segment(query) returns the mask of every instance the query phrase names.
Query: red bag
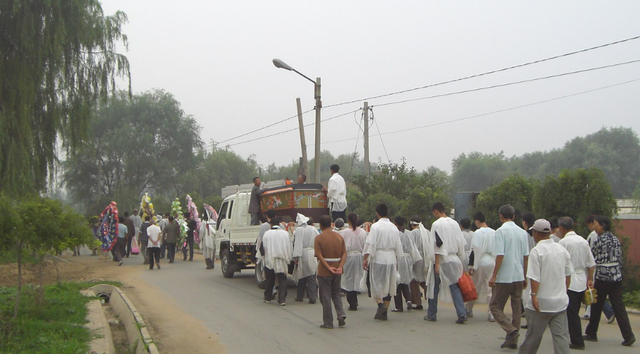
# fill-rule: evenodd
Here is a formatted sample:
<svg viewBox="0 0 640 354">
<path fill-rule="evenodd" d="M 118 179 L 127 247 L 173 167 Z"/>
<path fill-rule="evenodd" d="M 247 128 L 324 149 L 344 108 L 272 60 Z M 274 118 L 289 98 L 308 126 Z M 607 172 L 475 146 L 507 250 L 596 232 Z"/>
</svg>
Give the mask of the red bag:
<svg viewBox="0 0 640 354">
<path fill-rule="evenodd" d="M 464 302 L 474 301 L 478 299 L 478 296 L 476 288 L 471 276 L 465 271 L 460 279 L 459 278 L 458 284 L 462 294 Z"/>
</svg>

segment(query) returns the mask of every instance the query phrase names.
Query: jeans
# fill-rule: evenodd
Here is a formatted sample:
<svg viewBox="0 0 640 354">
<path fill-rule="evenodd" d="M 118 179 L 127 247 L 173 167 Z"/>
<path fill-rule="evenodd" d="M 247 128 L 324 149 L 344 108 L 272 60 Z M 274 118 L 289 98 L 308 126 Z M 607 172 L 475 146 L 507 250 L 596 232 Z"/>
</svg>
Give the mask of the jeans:
<svg viewBox="0 0 640 354">
<path fill-rule="evenodd" d="M 466 317 L 466 310 L 464 306 L 464 301 L 459 287 L 457 283 L 449 285 L 454 305 L 458 318 Z M 427 317 L 431 319 L 436 319 L 437 313 L 438 296 L 440 288 L 441 281 L 439 275 L 436 273 L 435 278 L 434 295 L 433 299 L 428 299 L 428 304 Z"/>
<path fill-rule="evenodd" d="M 166 252 L 166 245 L 167 244 L 163 243 L 160 248 L 160 258 L 165 258 Z"/>
</svg>

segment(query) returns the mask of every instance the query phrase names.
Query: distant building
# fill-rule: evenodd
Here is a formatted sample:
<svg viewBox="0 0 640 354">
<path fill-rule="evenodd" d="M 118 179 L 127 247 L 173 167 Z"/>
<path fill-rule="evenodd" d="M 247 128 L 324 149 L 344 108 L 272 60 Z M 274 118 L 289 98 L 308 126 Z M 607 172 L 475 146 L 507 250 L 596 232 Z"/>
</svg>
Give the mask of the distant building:
<svg viewBox="0 0 640 354">
<path fill-rule="evenodd" d="M 640 265 L 640 213 L 636 204 L 634 204 L 634 200 L 628 199 L 618 199 L 617 202 L 618 208 L 618 212 L 616 228 L 616 235 L 622 240 L 624 238 L 629 238 L 629 245 L 627 257 L 630 262 Z"/>
</svg>

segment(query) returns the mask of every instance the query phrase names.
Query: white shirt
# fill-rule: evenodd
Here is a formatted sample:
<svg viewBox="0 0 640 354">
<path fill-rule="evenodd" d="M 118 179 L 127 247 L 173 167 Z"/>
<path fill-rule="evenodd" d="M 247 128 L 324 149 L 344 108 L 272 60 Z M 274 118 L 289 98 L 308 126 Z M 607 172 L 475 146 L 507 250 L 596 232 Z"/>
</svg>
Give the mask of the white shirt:
<svg viewBox="0 0 640 354">
<path fill-rule="evenodd" d="M 133 215 L 129 218 L 133 221 L 135 232 L 135 233 L 136 238 L 140 230 L 142 224 L 142 220 L 140 216 L 136 215 Z"/>
<path fill-rule="evenodd" d="M 471 247 L 474 253 L 474 262 L 473 267 L 476 271 L 481 266 L 495 265 L 495 259 L 494 252 L 495 248 L 494 244 L 495 238 L 495 230 L 488 227 L 483 227 L 475 231 Z"/>
<path fill-rule="evenodd" d="M 366 238 L 364 249 L 364 254 L 370 254 L 369 263 L 386 264 L 391 264 L 395 265 L 397 263 L 397 259 L 403 256 L 403 250 L 399 235 L 399 231 L 395 225 L 387 218 L 381 218 L 378 222 L 374 223 L 371 227 L 370 233 Z"/>
<path fill-rule="evenodd" d="M 328 183 L 327 195 L 329 199 L 329 205 L 331 206 L 331 210 L 339 212 L 343 211 L 347 208 L 346 193 L 346 184 L 342 176 L 341 177 L 338 173 L 334 173 L 329 180 Z"/>
<path fill-rule="evenodd" d="M 573 273 L 573 267 L 571 263 L 571 257 L 568 251 L 563 247 L 550 239 L 539 241 L 529 255 L 528 264 L 527 278 L 540 283 L 537 293 L 538 303 L 540 308 L 540 312 L 551 313 L 561 312 L 567 308 L 569 300 L 566 290 L 566 277 Z M 528 298 L 526 308 L 534 311 L 531 298 Z"/>
<path fill-rule="evenodd" d="M 461 231 L 464 237 L 465 241 L 465 246 L 464 248 L 466 252 L 470 252 L 471 250 L 471 248 L 472 240 L 474 236 L 474 232 L 467 229 Z"/>
<path fill-rule="evenodd" d="M 288 266 L 291 261 L 292 247 L 288 232 L 277 227 L 265 232 L 262 241 L 265 253 L 265 267 L 274 270 L 275 273 L 288 273 Z"/>
<path fill-rule="evenodd" d="M 497 274 L 496 283 L 511 283 L 520 281 L 524 281 L 524 257 L 529 255 L 528 235 L 526 231 L 519 227 L 512 221 L 507 221 L 495 233 L 495 250 L 494 254 L 497 256 L 504 256 L 501 266 Z"/>
<path fill-rule="evenodd" d="M 156 225 L 150 225 L 147 229 L 147 234 L 149 238 L 147 245 L 147 248 L 156 248 L 161 246 L 161 242 L 160 238 L 161 228 Z M 157 241 L 157 244 L 152 243 Z"/>
<path fill-rule="evenodd" d="M 576 292 L 586 291 L 587 285 L 588 268 L 595 267 L 595 261 L 588 242 L 582 237 L 571 231 L 565 235 L 565 237 L 559 241 L 559 244 L 566 248 L 571 257 L 571 262 L 575 270 L 571 277 L 571 281 L 569 290 Z"/>
<path fill-rule="evenodd" d="M 436 241 L 434 245 L 434 254 L 439 255 L 440 273 L 440 278 L 445 287 L 458 282 L 458 280 L 463 274 L 464 269 L 463 264 L 465 256 L 465 246 L 466 242 L 458 223 L 454 220 L 448 217 L 441 217 L 432 224 L 431 231 Z M 437 237 L 439 236 L 443 243 L 440 248 L 437 245 Z"/>
</svg>

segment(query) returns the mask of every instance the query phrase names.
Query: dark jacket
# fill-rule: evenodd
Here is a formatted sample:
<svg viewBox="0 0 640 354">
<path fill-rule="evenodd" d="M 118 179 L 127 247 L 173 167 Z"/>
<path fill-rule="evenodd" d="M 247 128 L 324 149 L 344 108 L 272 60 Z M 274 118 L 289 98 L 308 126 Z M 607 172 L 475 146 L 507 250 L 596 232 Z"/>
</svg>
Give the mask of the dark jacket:
<svg viewBox="0 0 640 354">
<path fill-rule="evenodd" d="M 178 241 L 180 233 L 180 227 L 176 221 L 172 221 L 174 222 L 168 222 L 163 231 L 163 238 L 165 243 L 175 244 Z"/>
<path fill-rule="evenodd" d="M 139 238 L 138 241 L 140 242 L 144 242 L 144 243 L 148 242 L 149 236 L 148 238 L 147 229 L 150 225 L 150 222 L 146 221 L 141 225 L 141 226 L 138 238 Z"/>
<path fill-rule="evenodd" d="M 251 191 L 251 194 L 249 208 L 249 213 L 259 213 L 260 209 L 259 196 L 261 193 L 259 186 L 254 185 Z"/>
</svg>

